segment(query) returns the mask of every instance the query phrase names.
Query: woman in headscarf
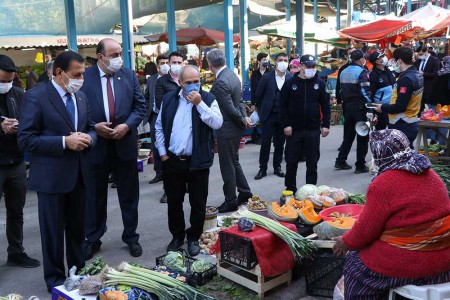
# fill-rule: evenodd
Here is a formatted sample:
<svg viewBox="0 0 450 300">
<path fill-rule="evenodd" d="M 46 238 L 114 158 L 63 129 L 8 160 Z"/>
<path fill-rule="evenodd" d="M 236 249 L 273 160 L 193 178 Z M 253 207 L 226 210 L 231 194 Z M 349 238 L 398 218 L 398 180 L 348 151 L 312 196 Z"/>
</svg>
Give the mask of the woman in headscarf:
<svg viewBox="0 0 450 300">
<path fill-rule="evenodd" d="M 417 285 L 438 284 L 450 281 L 450 202 L 446 188 L 442 180 L 431 168 L 428 158 L 411 149 L 408 139 L 401 131 L 390 129 L 370 132 L 370 146 L 378 171 L 368 189 L 365 207 L 352 228 L 342 236 L 335 238 L 334 253 L 344 255 L 348 252 L 344 268 L 344 283 L 345 299 L 387 299 L 389 289 L 409 284 Z"/>
</svg>

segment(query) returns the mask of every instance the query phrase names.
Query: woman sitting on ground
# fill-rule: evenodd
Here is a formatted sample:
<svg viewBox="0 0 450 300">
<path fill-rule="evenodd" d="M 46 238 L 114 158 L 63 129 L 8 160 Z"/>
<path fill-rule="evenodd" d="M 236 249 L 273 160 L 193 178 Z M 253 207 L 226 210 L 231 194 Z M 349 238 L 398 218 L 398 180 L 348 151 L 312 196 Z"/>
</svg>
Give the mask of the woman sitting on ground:
<svg viewBox="0 0 450 300">
<path fill-rule="evenodd" d="M 447 190 L 442 180 L 431 168 L 429 159 L 410 149 L 408 138 L 398 130 L 388 129 L 370 132 L 370 146 L 378 171 L 367 191 L 366 205 L 352 229 L 340 237 L 335 238 L 336 243 L 333 249 L 335 254 L 344 255 L 351 250 L 347 255 L 344 267 L 344 283 L 345 299 L 387 299 L 390 289 L 409 284 L 416 285 L 438 284 L 450 281 L 450 202 Z"/>
</svg>

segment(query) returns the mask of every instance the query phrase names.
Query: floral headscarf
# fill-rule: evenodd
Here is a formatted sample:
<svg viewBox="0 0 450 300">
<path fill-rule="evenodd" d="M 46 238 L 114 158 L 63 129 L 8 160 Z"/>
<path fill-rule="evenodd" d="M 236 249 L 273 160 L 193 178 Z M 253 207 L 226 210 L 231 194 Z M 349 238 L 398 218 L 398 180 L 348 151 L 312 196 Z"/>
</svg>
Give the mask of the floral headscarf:
<svg viewBox="0 0 450 300">
<path fill-rule="evenodd" d="M 408 139 L 401 131 L 393 129 L 385 129 L 387 130 L 374 131 L 370 132 L 370 147 L 373 154 L 375 164 L 378 168 L 378 171 L 373 178 L 373 179 L 382 173 L 389 170 L 405 170 L 415 174 L 419 174 L 431 167 L 431 164 L 428 158 L 409 147 L 410 144 Z"/>
<path fill-rule="evenodd" d="M 446 56 L 443 58 L 443 62 L 444 66 L 438 71 L 438 75 L 441 76 L 450 73 L 450 56 Z"/>
</svg>

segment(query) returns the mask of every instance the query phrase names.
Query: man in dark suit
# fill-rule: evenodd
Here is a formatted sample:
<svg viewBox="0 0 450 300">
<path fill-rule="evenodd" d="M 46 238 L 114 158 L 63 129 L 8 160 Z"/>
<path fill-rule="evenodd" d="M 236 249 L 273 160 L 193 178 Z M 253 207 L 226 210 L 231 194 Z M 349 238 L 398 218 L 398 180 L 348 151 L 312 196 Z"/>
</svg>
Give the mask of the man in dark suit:
<svg viewBox="0 0 450 300">
<path fill-rule="evenodd" d="M 169 64 L 169 60 L 167 55 L 159 55 L 156 59 L 157 69 L 158 67 L 158 73 L 147 78 L 147 87 L 145 93 L 145 97 L 147 101 L 148 105 L 150 130 L 151 140 L 151 149 L 153 154 L 154 162 L 154 170 L 156 175 L 153 179 L 148 182 L 151 184 L 156 183 L 162 180 L 162 171 L 161 160 L 156 148 L 155 143 L 156 139 L 155 134 L 155 125 L 159 110 L 161 106 L 161 102 L 156 101 L 155 93 L 155 89 L 156 83 L 158 78 L 167 74 L 170 68 Z"/>
<path fill-rule="evenodd" d="M 280 177 L 286 176 L 281 169 L 281 165 L 285 140 L 284 129 L 279 119 L 280 103 L 280 92 L 284 84 L 285 80 L 289 80 L 293 76 L 287 71 L 288 63 L 288 56 L 284 53 L 278 53 L 275 59 L 276 66 L 274 70 L 264 74 L 259 84 L 255 95 L 260 121 L 263 125 L 262 132 L 262 139 L 259 160 L 260 168 L 258 173 L 255 177 L 256 180 L 261 179 L 267 175 L 267 167 L 269 159 L 272 140 L 273 138 L 274 149 L 273 162 L 274 174 Z"/>
<path fill-rule="evenodd" d="M 155 89 L 155 103 L 161 107 L 162 100 L 165 95 L 170 92 L 179 89 L 179 84 L 178 77 L 181 69 L 183 65 L 184 58 L 182 53 L 177 51 L 169 53 L 169 63 L 170 69 L 167 74 L 164 75 L 157 79 Z M 167 196 L 165 192 L 160 199 L 160 203 L 167 203 Z"/>
<path fill-rule="evenodd" d="M 251 191 L 240 164 L 238 154 L 240 142 L 244 128 L 254 126 L 246 115 L 245 109 L 241 99 L 241 84 L 239 79 L 235 73 L 226 67 L 226 60 L 223 52 L 218 49 L 211 49 L 207 55 L 207 59 L 210 70 L 215 74 L 216 79 L 210 91 L 216 98 L 220 108 L 223 118 L 223 124 L 221 128 L 216 131 L 216 135 L 219 152 L 219 160 L 221 173 L 224 183 L 223 188 L 225 199 L 224 203 L 218 207 L 220 213 L 235 211 L 239 205 L 246 202 L 252 195 Z M 236 197 L 236 187 L 239 193 L 238 197 Z"/>
<path fill-rule="evenodd" d="M 60 54 L 54 61 L 54 77 L 52 81 L 34 88 L 26 93 L 21 105 L 18 139 L 19 145 L 23 150 L 31 153 L 31 165 L 28 185 L 31 190 L 37 190 L 39 218 L 43 258 L 44 276 L 49 293 L 53 287 L 63 284 L 66 278 L 64 263 L 64 243 L 66 246 L 67 267 L 76 266 L 78 270 L 85 265 L 83 258 L 85 186 L 88 180 L 88 164 L 87 157 L 88 149 L 95 143 L 97 138 L 94 128 L 94 124 L 91 120 L 87 97 L 84 93 L 78 91 L 83 84 L 84 58 L 76 52 L 68 51 Z"/>
<path fill-rule="evenodd" d="M 146 115 L 146 105 L 135 72 L 122 66 L 122 48 L 115 40 L 106 38 L 100 41 L 96 48 L 98 63 L 86 69 L 85 82 L 82 88 L 90 100 L 91 106 L 92 118 L 96 124 L 95 129 L 98 136 L 98 142 L 95 148 L 89 153 L 90 169 L 92 179 L 87 187 L 86 216 L 85 228 L 86 232 L 85 253 L 85 260 L 92 258 L 94 253 L 99 250 L 101 243 L 100 239 L 106 231 L 108 180 L 111 171 L 116 184 L 124 228 L 121 239 L 128 245 L 131 255 L 135 257 L 142 255 L 142 249 L 138 241 L 140 236 L 136 232 L 138 221 L 139 185 L 137 165 L 137 127 Z"/>
</svg>

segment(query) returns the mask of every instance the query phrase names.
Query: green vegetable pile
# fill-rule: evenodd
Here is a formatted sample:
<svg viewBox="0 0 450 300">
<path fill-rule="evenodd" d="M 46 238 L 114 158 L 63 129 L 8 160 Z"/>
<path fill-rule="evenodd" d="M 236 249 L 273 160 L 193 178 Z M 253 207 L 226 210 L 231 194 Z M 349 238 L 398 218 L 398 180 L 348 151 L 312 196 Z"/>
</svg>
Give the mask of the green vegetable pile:
<svg viewBox="0 0 450 300">
<path fill-rule="evenodd" d="M 99 274 L 106 265 L 106 264 L 101 256 L 99 257 L 98 257 L 89 264 L 82 268 L 78 274 L 79 275 L 95 275 Z"/>
<path fill-rule="evenodd" d="M 366 201 L 366 196 L 363 194 L 356 194 L 348 193 L 348 202 L 354 204 L 360 204 L 364 205 Z"/>
<path fill-rule="evenodd" d="M 192 273 L 196 272 L 200 273 L 204 272 L 208 270 L 212 267 L 212 264 L 204 260 L 196 260 L 192 265 L 190 270 Z"/>
<path fill-rule="evenodd" d="M 429 145 L 428 147 L 428 151 L 431 152 L 439 152 L 445 149 L 446 147 L 445 145 L 433 144 L 434 145 Z M 420 146 L 419 149 L 419 151 L 424 151 L 424 146 Z"/>
<path fill-rule="evenodd" d="M 432 164 L 432 168 L 441 178 L 446 186 L 449 196 L 450 198 L 450 165 L 441 163 L 437 162 L 439 161 L 431 160 Z"/>
<path fill-rule="evenodd" d="M 164 258 L 163 263 L 163 265 L 171 269 L 171 270 L 178 271 L 186 273 L 187 270 L 186 265 L 186 261 L 185 257 L 182 252 L 177 252 L 169 251 Z"/>
</svg>

